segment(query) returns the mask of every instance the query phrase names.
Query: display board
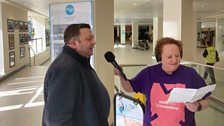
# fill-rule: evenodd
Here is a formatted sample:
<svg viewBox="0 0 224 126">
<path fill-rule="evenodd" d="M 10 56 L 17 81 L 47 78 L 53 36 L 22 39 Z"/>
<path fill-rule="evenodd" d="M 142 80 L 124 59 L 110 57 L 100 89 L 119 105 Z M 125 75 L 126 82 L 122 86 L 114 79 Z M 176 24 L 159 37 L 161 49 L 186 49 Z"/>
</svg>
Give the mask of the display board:
<svg viewBox="0 0 224 126">
<path fill-rule="evenodd" d="M 92 28 L 92 2 L 74 2 L 72 3 L 53 4 L 50 4 L 49 10 L 50 12 L 50 22 L 51 40 L 51 54 L 53 59 L 58 56 L 58 54 L 62 51 L 62 47 L 64 46 L 63 34 L 66 27 L 71 24 L 76 23 L 88 23 Z"/>
<path fill-rule="evenodd" d="M 126 95 L 122 93 L 117 93 L 114 98 L 114 126 L 143 126 L 143 122 L 144 110 L 144 104 L 142 103 L 138 100 Z"/>
</svg>

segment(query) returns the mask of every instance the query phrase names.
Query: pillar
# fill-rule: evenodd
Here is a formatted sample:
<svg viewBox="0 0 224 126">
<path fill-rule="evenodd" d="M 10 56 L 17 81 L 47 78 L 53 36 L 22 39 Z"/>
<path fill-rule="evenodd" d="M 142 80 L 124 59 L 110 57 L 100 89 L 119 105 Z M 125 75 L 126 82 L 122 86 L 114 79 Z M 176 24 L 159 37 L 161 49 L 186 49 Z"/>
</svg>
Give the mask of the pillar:
<svg viewBox="0 0 224 126">
<path fill-rule="evenodd" d="M 114 43 L 114 24 L 113 20 L 114 16 L 114 2 L 113 0 L 109 1 L 101 0 L 94 0 L 94 24 L 95 36 L 96 44 L 94 52 L 95 69 L 99 77 L 105 86 L 108 92 L 109 92 L 111 104 L 110 111 L 109 121 L 110 125 L 112 123 L 114 114 L 113 113 L 113 108 L 114 86 L 114 78 L 113 69 L 112 65 L 105 60 L 104 56 L 105 52 L 110 51 L 114 52 L 113 51 Z"/>
<path fill-rule="evenodd" d="M 195 51 L 196 47 L 196 28 L 194 24 L 195 22 L 193 18 L 193 0 L 172 0 L 166 1 L 168 0 L 163 0 L 164 4 L 163 5 L 163 36 L 166 37 L 171 37 L 182 41 L 184 46 L 183 49 L 183 58 L 184 60 L 193 61 L 193 55 L 192 51 L 188 51 L 194 49 Z M 175 4 L 175 8 L 174 6 Z"/>
<path fill-rule="evenodd" d="M 163 19 L 160 17 L 153 17 L 153 45 L 152 50 L 153 48 L 153 55 L 155 52 L 155 46 L 158 39 L 162 38 L 163 30 Z"/>
<path fill-rule="evenodd" d="M 126 41 L 125 28 L 125 24 L 123 23 L 121 23 L 120 27 L 121 25 L 121 44 L 124 45 L 125 45 Z"/>
<path fill-rule="evenodd" d="M 132 48 L 136 48 L 138 45 L 138 23 L 134 22 L 132 22 Z"/>
<path fill-rule="evenodd" d="M 3 27 L 4 26 L 0 25 L 0 39 L 1 37 L 0 42 L 0 76 L 5 74 L 4 67 L 4 49 L 3 38 L 2 40 L 3 36 Z M 2 24 L 2 4 L 0 4 L 0 24 Z"/>
</svg>

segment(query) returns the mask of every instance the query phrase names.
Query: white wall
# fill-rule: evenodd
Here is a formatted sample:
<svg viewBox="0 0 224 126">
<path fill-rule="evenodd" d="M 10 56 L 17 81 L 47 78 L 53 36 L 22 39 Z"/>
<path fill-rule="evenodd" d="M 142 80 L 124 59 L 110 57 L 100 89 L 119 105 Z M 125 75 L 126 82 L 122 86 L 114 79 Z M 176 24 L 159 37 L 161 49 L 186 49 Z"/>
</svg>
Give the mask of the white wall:
<svg viewBox="0 0 224 126">
<path fill-rule="evenodd" d="M 11 73 L 12 72 L 20 68 L 29 63 L 29 59 L 28 44 L 24 44 L 20 45 L 19 40 L 19 35 L 22 34 L 28 34 L 28 32 L 22 32 L 18 30 L 20 29 L 14 29 L 14 32 L 8 32 L 7 19 L 11 19 L 15 21 L 18 21 L 27 22 L 27 10 L 24 9 L 14 5 L 6 3 L 1 3 L 1 7 L 2 29 L 2 35 L 3 35 L 0 39 L 2 39 L 1 42 L 3 39 L 3 44 L 4 66 L 5 74 Z M 13 34 L 14 36 L 14 45 L 15 45 L 14 49 L 9 50 L 8 34 Z M 9 53 L 11 52 L 15 52 L 15 65 L 14 67 L 10 67 L 9 64 Z M 21 58 L 20 55 L 20 47 L 25 47 L 25 57 Z"/>
<path fill-rule="evenodd" d="M 30 64 L 30 56 L 28 47 L 28 43 L 22 44 L 20 44 L 19 35 L 24 34 L 28 34 L 28 32 L 26 31 L 21 31 L 18 29 L 14 29 L 14 31 L 12 32 L 8 32 L 8 27 L 7 20 L 10 19 L 14 21 L 23 22 L 28 22 L 28 12 L 26 9 L 7 2 L 1 2 L 0 5 L 0 74 L 9 74 L 25 66 Z M 35 37 L 41 38 L 43 39 L 43 43 L 39 43 L 44 45 L 42 50 L 46 50 L 46 51 L 38 55 L 36 55 L 36 65 L 41 64 L 50 58 L 50 52 L 49 48 L 47 51 L 46 49 L 45 35 L 45 31 L 46 17 L 38 15 L 39 14 L 34 14 L 32 18 L 33 18 L 34 27 L 36 30 Z M 9 53 L 14 51 L 15 55 L 15 66 L 11 67 L 9 65 Z M 15 35 L 14 36 L 14 49 L 9 49 L 9 40 L 8 38 L 9 34 Z M 25 57 L 20 58 L 20 47 L 25 47 Z"/>
</svg>

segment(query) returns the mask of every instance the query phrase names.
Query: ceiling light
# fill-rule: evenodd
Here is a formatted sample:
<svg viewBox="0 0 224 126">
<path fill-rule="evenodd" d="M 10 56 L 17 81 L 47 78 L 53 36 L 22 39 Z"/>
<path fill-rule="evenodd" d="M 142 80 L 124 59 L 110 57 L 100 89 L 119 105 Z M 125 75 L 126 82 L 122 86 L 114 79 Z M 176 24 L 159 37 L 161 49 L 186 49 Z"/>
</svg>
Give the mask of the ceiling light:
<svg viewBox="0 0 224 126">
<path fill-rule="evenodd" d="M 138 5 L 135 3 L 131 5 L 136 6 Z"/>
</svg>

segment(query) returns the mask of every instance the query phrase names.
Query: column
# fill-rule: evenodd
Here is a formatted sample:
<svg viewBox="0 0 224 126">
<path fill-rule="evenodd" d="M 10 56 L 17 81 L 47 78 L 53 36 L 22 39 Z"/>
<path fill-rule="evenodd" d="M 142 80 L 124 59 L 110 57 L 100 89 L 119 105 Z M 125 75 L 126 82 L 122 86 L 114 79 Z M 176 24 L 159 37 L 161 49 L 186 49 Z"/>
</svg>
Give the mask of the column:
<svg viewBox="0 0 224 126">
<path fill-rule="evenodd" d="M 3 27 L 4 26 L 0 25 L 0 39 L 1 37 L 0 42 L 0 75 L 4 75 L 5 74 L 4 67 L 4 51 L 3 36 Z M 2 24 L 2 4 L 0 4 L 0 18 L 1 16 L 0 20 L 0 24 Z"/>
<path fill-rule="evenodd" d="M 125 28 L 125 24 L 123 23 L 121 23 L 120 27 L 121 25 L 121 44 L 124 45 L 125 45 L 126 41 Z"/>
<path fill-rule="evenodd" d="M 200 47 L 202 45 L 201 42 L 202 31 L 201 26 L 201 22 L 197 22 L 197 27 L 196 25 L 197 29 L 197 47 Z"/>
<path fill-rule="evenodd" d="M 116 32 L 117 36 L 119 36 L 120 39 L 120 27 L 121 26 L 117 25 L 117 34 Z"/>
<path fill-rule="evenodd" d="M 214 43 L 216 50 L 221 52 L 222 51 L 223 51 L 222 47 L 223 49 L 223 45 L 222 42 L 223 44 L 222 36 L 223 34 L 222 31 L 223 33 L 222 26 L 223 28 L 222 24 L 221 20 L 222 22 L 222 20 L 218 18 L 216 18 L 216 29 L 215 34 L 216 32 L 215 39 L 215 43 Z"/>
<path fill-rule="evenodd" d="M 132 48 L 136 48 L 138 45 L 138 23 L 134 22 L 132 22 Z"/>
<path fill-rule="evenodd" d="M 197 47 L 198 49 L 197 45 L 198 41 L 197 43 L 197 17 L 195 13 L 193 13 L 193 18 L 192 16 L 193 21 L 192 26 L 192 43 L 191 41 L 187 47 L 186 49 L 185 47 L 185 43 L 184 46 L 184 55 L 187 54 L 192 56 L 190 58 L 188 55 L 188 59 L 186 56 L 186 59 L 190 60 L 188 61 L 192 61 L 194 62 L 198 60 L 198 59 L 197 55 L 198 57 Z M 192 53 L 189 53 L 189 51 L 190 49 L 191 50 L 190 52 Z"/>
<path fill-rule="evenodd" d="M 183 59 L 190 61 L 193 61 L 193 56 L 192 51 L 188 51 L 194 49 L 195 51 L 196 47 L 196 28 L 194 24 L 195 22 L 193 18 L 193 0 L 172 0 L 166 1 L 168 0 L 163 0 L 164 4 L 163 5 L 163 36 L 166 37 L 172 37 L 175 39 L 177 39 L 182 41 L 184 46 L 183 51 Z M 174 6 L 175 4 L 175 8 Z"/>
<path fill-rule="evenodd" d="M 99 77 L 105 86 L 108 92 L 109 92 L 111 104 L 110 111 L 109 121 L 110 125 L 112 123 L 114 114 L 113 113 L 113 108 L 114 86 L 114 78 L 113 69 L 112 65 L 105 60 L 104 56 L 105 52 L 110 51 L 114 52 L 113 51 L 114 43 L 114 24 L 113 20 L 114 16 L 114 2 L 113 0 L 109 1 L 101 0 L 94 0 L 94 25 L 96 44 L 94 53 L 95 69 Z"/>
<path fill-rule="evenodd" d="M 163 30 L 163 19 L 160 17 L 153 17 L 153 45 L 152 50 L 153 48 L 153 55 L 155 52 L 155 46 L 158 39 L 162 38 Z"/>
</svg>

